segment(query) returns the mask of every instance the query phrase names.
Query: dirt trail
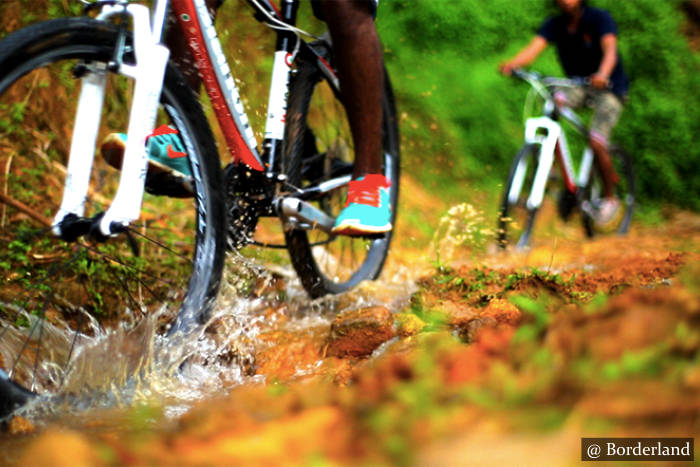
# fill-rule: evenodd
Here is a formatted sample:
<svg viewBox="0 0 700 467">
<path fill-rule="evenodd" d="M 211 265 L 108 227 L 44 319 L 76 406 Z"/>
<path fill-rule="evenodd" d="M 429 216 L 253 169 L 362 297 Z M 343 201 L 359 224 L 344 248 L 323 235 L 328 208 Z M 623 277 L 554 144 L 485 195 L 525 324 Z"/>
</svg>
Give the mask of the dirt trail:
<svg viewBox="0 0 700 467">
<path fill-rule="evenodd" d="M 261 308 L 254 357 L 244 362 L 251 381 L 214 400 L 202 401 L 182 417 L 167 421 L 157 408 L 138 408 L 95 416 L 90 423 L 57 425 L 36 431 L 18 419 L 10 427 L 23 446 L 12 459 L 23 465 L 81 465 L 133 464 L 138 465 L 264 465 L 330 463 L 453 465 L 510 464 L 565 465 L 578 463 L 581 436 L 691 436 L 700 434 L 700 216 L 678 211 L 663 226 L 634 228 L 630 235 L 585 241 L 581 238 L 544 239 L 527 253 L 464 252 L 461 260 L 437 268 L 425 252 L 397 242 L 387 269 L 388 282 L 364 285 L 358 293 L 367 300 L 339 299 L 332 308 L 343 312 L 299 326 L 299 312 L 278 302 Z M 261 284 L 254 292 L 263 297 L 287 286 L 282 278 Z M 405 289 L 403 282 L 417 277 L 415 286 Z M 71 446 L 71 459 L 59 458 Z M 409 226 L 401 225 L 398 231 L 407 234 Z M 397 289 L 407 296 L 397 301 Z"/>
</svg>

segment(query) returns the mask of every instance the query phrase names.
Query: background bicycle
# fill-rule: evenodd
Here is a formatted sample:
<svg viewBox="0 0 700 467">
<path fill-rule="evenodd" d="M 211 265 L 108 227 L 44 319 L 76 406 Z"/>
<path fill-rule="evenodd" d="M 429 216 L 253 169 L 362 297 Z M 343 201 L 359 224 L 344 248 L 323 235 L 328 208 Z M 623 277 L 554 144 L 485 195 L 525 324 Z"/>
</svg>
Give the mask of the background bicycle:
<svg viewBox="0 0 700 467">
<path fill-rule="evenodd" d="M 203 110 L 181 74 L 172 64 L 165 64 L 163 86 L 153 127 L 166 125 L 179 131 L 193 177 L 173 191 L 147 181 L 139 220 L 124 222 L 111 211 L 122 197 L 129 212 L 130 197 L 139 196 L 144 173 L 132 155 L 144 149 L 127 149 L 120 174 L 95 156 L 97 146 L 108 133 L 127 130 L 128 113 L 133 101 L 140 106 L 149 95 L 147 66 L 163 52 L 154 47 L 164 22 L 167 2 L 159 1 L 153 10 L 124 1 L 98 1 L 90 5 L 99 18 L 65 18 L 36 24 L 6 37 L 0 45 L 0 150 L 4 166 L 0 269 L 5 283 L 0 296 L 0 362 L 10 379 L 0 372 L 0 389 L 5 393 L 1 412 L 7 413 L 31 391 L 51 394 L 61 386 L 81 341 L 103 325 L 115 325 L 127 315 L 137 318 L 159 312 L 163 329 L 178 315 L 171 330 L 189 331 L 206 320 L 219 286 L 227 242 L 235 247 L 249 242 L 260 215 L 283 218 L 287 248 L 307 291 L 312 297 L 343 291 L 378 275 L 387 256 L 391 234 L 375 238 L 352 238 L 329 235 L 329 225 L 341 207 L 352 169 L 353 145 L 334 70 L 332 45 L 320 38 L 309 44 L 299 41 L 293 28 L 298 1 L 286 1 L 282 14 L 265 0 L 249 1 L 259 19 L 279 29 L 278 50 L 290 76 L 289 83 L 273 79 L 274 111 L 284 107 L 279 98 L 288 94 L 286 131 L 257 145 L 202 1 L 173 1 L 171 5 L 183 21 L 197 21 L 198 46 L 209 66 L 205 80 L 210 99 L 219 105 L 217 115 L 227 142 L 249 166 L 230 164 L 223 175 L 214 138 Z M 398 191 L 399 149 L 393 94 L 387 77 L 383 104 L 382 169 L 392 182 L 391 199 L 395 216 Z M 58 94 L 78 104 L 77 116 L 46 107 L 47 96 Z M 128 133 L 147 132 L 146 106 L 136 110 L 136 124 L 129 123 Z"/>
<path fill-rule="evenodd" d="M 554 193 L 558 215 L 566 221 L 577 207 L 580 211 L 582 223 L 587 236 L 591 237 L 602 230 L 595 223 L 596 212 L 603 196 L 601 175 L 595 163 L 593 152 L 588 145 L 584 147 L 576 170 L 561 122 L 562 118 L 584 141 L 588 141 L 588 129 L 579 116 L 569 108 L 557 105 L 553 96 L 553 88 L 586 85 L 581 81 L 548 77 L 522 70 L 513 70 L 513 76 L 525 80 L 532 88 L 530 97 L 538 96 L 542 101 L 542 116 L 526 119 L 525 143 L 515 156 L 505 185 L 498 223 L 498 244 L 504 248 L 509 244 L 521 248 L 529 244 L 533 231 L 536 216 L 543 204 L 545 195 L 552 186 L 551 171 L 555 160 L 559 166 L 562 185 Z M 623 234 L 628 231 L 635 202 L 635 185 L 631 159 L 621 147 L 611 144 L 610 155 L 619 180 L 615 188 L 616 195 L 621 202 L 621 208 L 614 221 L 605 227 L 605 232 Z"/>
</svg>

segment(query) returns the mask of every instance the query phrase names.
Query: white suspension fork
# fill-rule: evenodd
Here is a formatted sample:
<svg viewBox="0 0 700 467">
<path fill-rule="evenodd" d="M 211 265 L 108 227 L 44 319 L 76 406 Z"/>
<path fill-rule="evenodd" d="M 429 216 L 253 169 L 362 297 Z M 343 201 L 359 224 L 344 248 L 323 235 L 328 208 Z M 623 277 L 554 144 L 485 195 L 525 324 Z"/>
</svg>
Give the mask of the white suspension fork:
<svg viewBox="0 0 700 467">
<path fill-rule="evenodd" d="M 94 156 L 94 151 L 100 120 L 105 91 L 106 79 L 106 73 L 104 69 L 94 69 L 81 79 L 81 90 L 73 133 L 62 202 L 53 222 L 53 232 L 56 236 L 61 234 L 60 224 L 66 216 L 71 213 L 81 217 L 84 213 L 84 208 Z"/>
<path fill-rule="evenodd" d="M 121 65 L 121 73 L 134 79 L 135 83 L 128 127 L 128 135 L 118 190 L 114 200 L 100 222 L 100 230 L 103 235 L 112 235 L 122 227 L 139 218 L 144 189 L 148 158 L 144 142 L 154 129 L 165 71 L 170 51 L 160 43 L 166 0 L 159 0 L 152 29 L 149 14 L 149 8 L 143 5 L 130 4 L 124 9 L 123 5 L 105 6 L 97 18 L 104 21 L 113 16 L 126 14 L 131 17 L 133 22 L 134 49 L 136 58 L 136 66 Z M 60 224 L 67 214 L 83 215 L 99 127 L 106 82 L 106 71 L 91 72 L 83 79 L 77 117 L 73 135 L 62 204 L 54 220 L 54 233 L 60 234 Z"/>
<path fill-rule="evenodd" d="M 524 182 L 525 176 L 527 172 L 527 167 L 531 162 L 526 158 L 521 158 L 518 162 L 509 193 L 508 194 L 508 200 L 509 204 L 515 204 L 520 196 Z"/>
<path fill-rule="evenodd" d="M 531 192 L 526 204 L 528 209 L 536 209 L 541 205 L 543 200 L 547 181 L 553 164 L 556 144 L 562 132 L 560 125 L 549 117 L 540 117 L 528 119 L 526 123 L 525 140 L 527 144 L 537 143 L 541 144 L 540 155 Z M 545 130 L 546 134 L 542 135 L 540 130 Z"/>
</svg>

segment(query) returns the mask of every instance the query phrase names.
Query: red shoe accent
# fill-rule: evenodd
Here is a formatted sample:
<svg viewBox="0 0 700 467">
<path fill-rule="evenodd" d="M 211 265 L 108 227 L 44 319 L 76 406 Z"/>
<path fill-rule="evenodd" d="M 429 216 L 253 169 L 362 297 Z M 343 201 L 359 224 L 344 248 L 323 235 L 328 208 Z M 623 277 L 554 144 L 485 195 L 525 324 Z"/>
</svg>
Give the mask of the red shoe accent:
<svg viewBox="0 0 700 467">
<path fill-rule="evenodd" d="M 173 151 L 172 145 L 168 145 L 167 148 L 167 154 L 169 158 L 173 159 L 185 157 L 188 155 L 184 152 Z"/>
<path fill-rule="evenodd" d="M 379 189 L 383 187 L 387 188 L 391 186 L 391 182 L 383 175 L 379 174 L 369 174 L 358 180 L 353 180 L 349 181 L 348 194 L 345 207 L 352 203 L 367 205 L 375 207 L 379 207 L 380 201 Z"/>
<path fill-rule="evenodd" d="M 176 130 L 164 124 L 154 130 L 151 135 L 149 135 L 146 139 L 146 143 L 151 137 L 169 134 L 176 134 L 180 133 Z"/>
</svg>

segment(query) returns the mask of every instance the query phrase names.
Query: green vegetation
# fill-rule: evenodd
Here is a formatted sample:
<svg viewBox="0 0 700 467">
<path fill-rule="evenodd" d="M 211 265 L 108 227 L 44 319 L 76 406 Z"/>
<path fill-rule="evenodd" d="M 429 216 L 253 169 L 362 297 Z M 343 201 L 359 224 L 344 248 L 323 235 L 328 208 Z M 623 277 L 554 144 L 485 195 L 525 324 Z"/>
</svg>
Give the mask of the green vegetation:
<svg viewBox="0 0 700 467">
<path fill-rule="evenodd" d="M 496 70 L 499 63 L 511 56 L 528 41 L 544 17 L 554 11 L 549 0 L 514 2 L 509 0 L 442 2 L 395 0 L 381 3 L 377 23 L 385 48 L 385 55 L 399 103 L 405 170 L 450 200 L 474 198 L 474 188 L 487 188 L 495 197 L 511 159 L 522 139 L 522 108 L 527 90 L 526 84 L 503 78 Z M 687 104 L 700 100 L 700 61 L 682 34 L 685 19 L 680 9 L 681 0 L 620 2 L 609 0 L 592 0 L 592 5 L 609 9 L 620 27 L 620 46 L 626 69 L 632 80 L 630 96 L 615 138 L 633 154 L 642 205 L 669 201 L 684 207 L 700 209 L 700 198 L 688 195 L 700 192 L 700 172 L 695 170 L 700 158 L 700 147 L 694 144 L 694 136 L 700 132 L 700 108 Z M 262 114 L 257 107 L 264 105 L 269 59 L 267 52 L 273 43 L 272 34 L 252 21 L 240 21 L 249 13 L 242 2 L 230 1 L 221 11 L 219 19 L 222 40 L 239 73 L 254 122 Z M 43 18 L 77 13 L 79 4 L 59 0 L 18 0 L 0 5 L 0 37 L 7 31 Z M 544 73 L 561 74 L 552 48 L 534 66 Z M 311 19 L 309 6 L 304 1 L 300 14 L 301 26 L 320 32 L 324 26 Z M 252 67 L 246 63 L 265 52 Z M 254 77 L 252 85 L 246 77 Z"/>
<path fill-rule="evenodd" d="M 497 66 L 527 43 L 544 17 L 552 11 L 550 0 L 515 2 L 509 0 L 442 2 L 414 2 L 399 0 L 380 4 L 378 24 L 385 47 L 385 55 L 404 116 L 403 124 L 405 165 L 407 170 L 442 190 L 445 185 L 451 185 L 450 194 L 468 199 L 472 186 L 493 187 L 505 177 L 510 160 L 522 140 L 522 108 L 528 88 L 525 84 L 506 79 L 496 72 Z M 590 4 L 610 10 L 620 28 L 620 48 L 626 69 L 632 81 L 629 99 L 615 137 L 633 155 L 642 203 L 665 201 L 696 209 L 700 208 L 700 198 L 691 195 L 700 192 L 700 172 L 695 168 L 700 159 L 700 148 L 693 142 L 700 129 L 700 108 L 688 104 L 700 100 L 700 63 L 697 53 L 691 51 L 681 31 L 684 20 L 679 8 L 680 1 L 639 0 L 632 2 L 616 2 L 612 0 L 594 0 Z M 533 68 L 545 73 L 561 74 L 554 51 L 551 47 Z"/>
</svg>

